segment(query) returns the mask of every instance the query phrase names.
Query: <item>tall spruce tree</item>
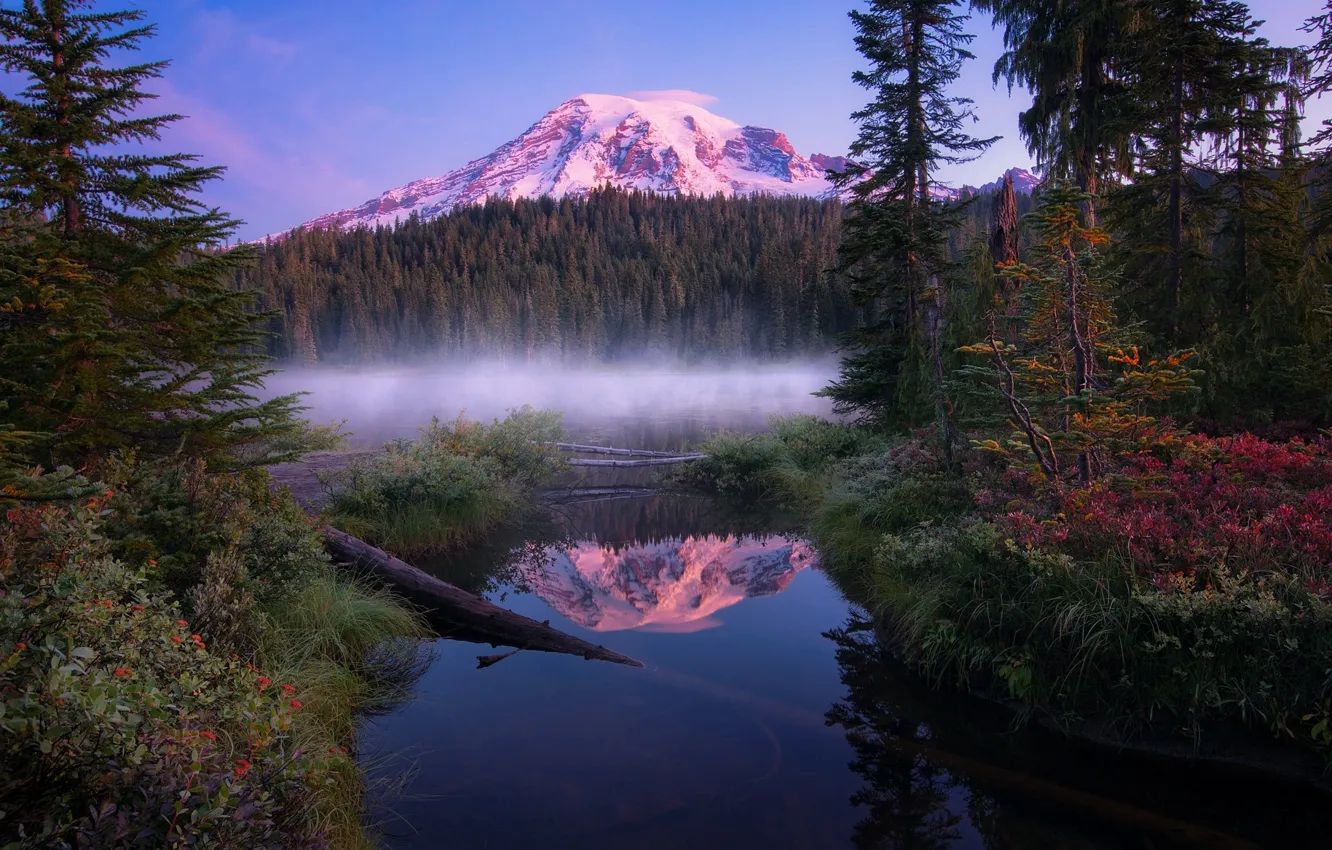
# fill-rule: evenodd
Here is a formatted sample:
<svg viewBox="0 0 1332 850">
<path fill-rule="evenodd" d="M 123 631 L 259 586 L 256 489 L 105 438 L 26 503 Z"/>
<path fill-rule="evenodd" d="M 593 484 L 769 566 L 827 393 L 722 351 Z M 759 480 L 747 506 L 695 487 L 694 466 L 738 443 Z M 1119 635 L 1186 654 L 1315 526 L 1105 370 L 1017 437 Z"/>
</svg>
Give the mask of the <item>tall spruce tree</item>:
<svg viewBox="0 0 1332 850">
<path fill-rule="evenodd" d="M 1130 130 L 1123 118 L 1131 106 L 1130 94 L 1114 69 L 1126 53 L 1139 19 L 1138 0 L 972 0 L 973 7 L 993 14 L 996 24 L 1004 26 L 1005 51 L 994 67 L 994 77 L 1030 90 L 1033 104 L 1019 115 L 1019 128 L 1041 170 L 1049 177 L 1072 179 L 1088 197 L 1083 206 L 1090 227 L 1096 224 L 1097 197 L 1105 190 L 1105 178 L 1129 171 Z"/>
<path fill-rule="evenodd" d="M 1155 329 L 1172 345 L 1195 345 L 1206 320 L 1205 302 L 1211 297 L 1210 276 L 1213 270 L 1205 233 L 1216 217 L 1199 180 L 1205 174 L 1199 153 L 1218 135 L 1217 113 L 1224 107 L 1224 92 L 1233 89 L 1234 64 L 1243 53 L 1251 27 L 1247 6 L 1234 0 L 1142 0 L 1140 25 L 1133 49 L 1121 57 L 1120 68 L 1132 93 L 1131 110 L 1126 116 L 1134 131 L 1134 180 L 1111 198 L 1109 213 L 1129 275 L 1141 284 L 1136 301 Z M 1184 292 L 1186 276 L 1192 292 Z"/>
<path fill-rule="evenodd" d="M 862 301 L 875 305 L 874 321 L 852 335 L 839 380 L 823 391 L 842 411 L 854 412 L 874 421 L 921 424 L 933 414 L 947 453 L 954 439 L 949 402 L 944 396 L 946 323 L 948 286 L 955 271 L 946 254 L 948 235 L 959 219 L 959 209 L 941 204 L 932 195 L 933 174 L 941 164 L 969 161 L 995 141 L 975 138 L 962 131 L 963 123 L 972 116 L 971 101 L 947 94 L 971 54 L 966 48 L 973 37 L 963 31 L 957 2 L 946 0 L 873 0 L 866 11 L 851 11 L 857 49 L 871 67 L 854 73 L 854 82 L 871 92 L 873 100 L 852 116 L 861 129 L 850 149 L 852 164 L 836 180 L 852 197 L 838 261 Z"/>
<path fill-rule="evenodd" d="M 1220 104 L 1212 120 L 1215 130 L 1207 165 L 1216 178 L 1208 191 L 1219 216 L 1211 249 L 1218 268 L 1211 325 L 1216 329 L 1202 341 L 1209 371 L 1207 411 L 1217 416 L 1244 409 L 1244 418 L 1326 418 L 1332 411 L 1326 390 L 1313 399 L 1302 369 L 1292 369 L 1311 345 L 1322 345 L 1328 334 L 1317 306 L 1326 303 L 1326 291 L 1308 278 L 1306 162 L 1294 140 L 1290 118 L 1292 93 L 1296 93 L 1307 69 L 1301 52 L 1273 46 L 1254 35 L 1257 23 L 1247 18 L 1242 49 L 1231 59 L 1228 85 L 1220 90 Z"/>
<path fill-rule="evenodd" d="M 25 0 L 19 9 L 0 9 L 0 67 L 29 83 L 17 96 L 0 95 L 0 252 L 0 407 L 18 430 L 46 435 L 28 454 L 41 463 L 82 463 L 127 446 L 147 455 L 185 451 L 228 465 L 264 446 L 295 446 L 300 428 L 293 396 L 260 402 L 253 395 L 267 373 L 261 353 L 264 339 L 249 311 L 252 295 L 232 290 L 226 279 L 249 258 L 244 251 L 222 251 L 238 222 L 197 200 L 198 189 L 221 175 L 221 168 L 199 166 L 192 155 L 147 153 L 142 146 L 182 116 L 140 114 L 153 96 L 141 87 L 161 74 L 166 63 L 113 64 L 112 56 L 135 50 L 154 33 L 139 11 L 90 11 L 90 0 Z"/>
</svg>

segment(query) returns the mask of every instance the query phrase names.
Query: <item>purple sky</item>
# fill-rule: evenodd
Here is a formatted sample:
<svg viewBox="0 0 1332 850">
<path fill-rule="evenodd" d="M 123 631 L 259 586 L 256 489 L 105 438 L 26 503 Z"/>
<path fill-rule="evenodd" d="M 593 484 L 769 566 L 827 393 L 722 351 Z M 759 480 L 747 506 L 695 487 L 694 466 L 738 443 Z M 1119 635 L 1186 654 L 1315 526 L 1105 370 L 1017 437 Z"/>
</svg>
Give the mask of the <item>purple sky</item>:
<svg viewBox="0 0 1332 850">
<path fill-rule="evenodd" d="M 247 221 L 239 236 L 248 239 L 297 224 L 315 215 L 358 204 L 393 186 L 451 170 L 511 139 L 565 99 L 584 92 L 619 93 L 680 88 L 709 98 L 707 109 L 740 123 L 777 128 L 803 153 L 844 153 L 856 130 L 847 115 L 866 99 L 849 77 L 858 64 L 846 11 L 850 0 L 660 0 L 626 3 L 621 0 L 281 0 L 127 0 L 159 25 L 159 37 L 146 49 L 146 57 L 171 59 L 157 106 L 190 116 L 166 136 L 167 147 L 203 154 L 205 161 L 229 166 L 226 181 L 209 190 L 209 199 Z M 990 71 L 1002 44 L 984 18 L 972 18 L 977 60 L 966 68 L 958 91 L 977 100 L 976 134 L 1006 136 L 982 160 L 942 174 L 957 183 L 987 182 L 1008 166 L 1031 164 L 1014 125 L 1027 96 L 991 86 Z M 1323 6 L 1321 0 L 1254 0 L 1254 15 L 1270 20 L 1261 32 L 1278 43 L 1306 43 L 1298 24 Z M 1326 103 L 1311 105 L 1310 119 L 1332 114 Z"/>
</svg>

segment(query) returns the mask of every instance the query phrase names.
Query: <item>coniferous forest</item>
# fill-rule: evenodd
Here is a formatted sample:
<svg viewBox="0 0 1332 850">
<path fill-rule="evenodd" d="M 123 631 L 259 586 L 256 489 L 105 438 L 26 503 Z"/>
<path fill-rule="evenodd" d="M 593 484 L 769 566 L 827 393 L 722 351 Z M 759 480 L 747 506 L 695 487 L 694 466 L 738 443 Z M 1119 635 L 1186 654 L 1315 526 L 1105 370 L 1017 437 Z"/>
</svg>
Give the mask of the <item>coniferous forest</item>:
<svg viewBox="0 0 1332 850">
<path fill-rule="evenodd" d="M 493 200 L 379 229 L 295 232 L 260 246 L 234 244 L 239 223 L 205 195 L 224 170 L 156 146 L 183 116 L 153 109 L 168 63 L 139 57 L 159 33 L 144 12 L 103 0 L 0 0 L 0 289 L 0 847 L 370 848 L 412 837 L 459 846 L 617 846 L 802 847 L 946 847 L 976 834 L 989 846 L 1325 846 L 1332 738 L 1332 120 L 1313 128 L 1305 107 L 1332 92 L 1332 0 L 1304 23 L 1306 49 L 1269 43 L 1248 3 L 1222 0 L 857 0 L 849 14 L 864 105 L 834 199 L 664 196 L 601 187 L 580 198 Z M 273 394 L 264 383 L 286 366 L 427 361 L 428 383 L 358 369 L 332 370 L 346 408 L 405 421 L 410 386 L 445 387 L 415 415 L 448 414 L 507 380 L 495 363 L 772 362 L 834 353 L 841 370 L 821 391 L 839 417 L 790 415 L 809 387 L 779 394 L 745 368 L 715 393 L 692 393 L 699 375 L 662 371 L 698 401 L 678 410 L 630 369 L 606 371 L 651 411 L 616 430 L 658 445 L 605 446 L 565 429 L 561 413 L 516 406 L 504 419 L 419 422 L 419 437 L 350 451 L 344 433 L 303 420 L 300 394 Z M 1026 92 L 1015 128 L 1045 179 L 1034 191 L 945 192 L 941 176 L 991 149 L 959 84 L 970 74 Z M 767 425 L 691 437 L 744 381 Z M 410 796 L 381 798 L 399 787 L 377 745 L 430 744 Z M 977 67 L 973 10 L 989 15 L 1004 48 L 994 67 Z M 614 675 L 567 673 L 574 657 L 627 665 Z M 616 388 L 575 400 L 612 423 Z M 381 816 L 426 799 L 407 831 Z M 433 379 L 479 373 L 482 391 Z"/>
<path fill-rule="evenodd" d="M 428 221 L 413 219 L 392 228 L 298 232 L 264 249 L 257 264 L 237 274 L 238 286 L 258 291 L 263 308 L 272 310 L 270 353 L 282 359 L 345 364 L 422 357 L 603 362 L 645 358 L 693 361 L 729 358 L 780 359 L 828 353 L 848 331 L 874 319 L 875 305 L 858 302 L 835 265 L 843 209 L 840 202 L 778 197 L 674 197 L 604 188 L 582 199 L 495 199 Z M 990 197 L 972 205 L 953 242 L 960 252 L 985 228 Z"/>
</svg>

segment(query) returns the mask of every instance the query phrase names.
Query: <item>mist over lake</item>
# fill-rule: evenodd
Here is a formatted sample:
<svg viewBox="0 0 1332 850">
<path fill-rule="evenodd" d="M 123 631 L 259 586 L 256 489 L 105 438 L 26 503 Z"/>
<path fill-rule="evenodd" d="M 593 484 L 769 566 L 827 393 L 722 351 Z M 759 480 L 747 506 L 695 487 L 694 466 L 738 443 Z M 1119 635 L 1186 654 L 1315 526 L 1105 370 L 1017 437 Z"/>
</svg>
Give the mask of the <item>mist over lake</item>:
<svg viewBox="0 0 1332 850">
<path fill-rule="evenodd" d="M 571 435 L 581 438 L 628 436 L 623 427 L 659 425 L 690 439 L 700 439 L 713 430 L 763 431 L 770 416 L 795 414 L 832 415 L 831 401 L 812 395 L 836 376 L 836 361 L 825 359 L 777 364 L 738 364 L 731 368 L 652 365 L 568 368 L 490 363 L 419 365 L 407 367 L 317 368 L 285 370 L 267 379 L 265 395 L 305 392 L 306 416 L 318 425 L 344 419 L 354 445 L 368 445 L 399 438 L 410 438 L 433 417 L 451 420 L 463 412 L 470 419 L 488 421 L 522 405 L 563 411 Z"/>
</svg>

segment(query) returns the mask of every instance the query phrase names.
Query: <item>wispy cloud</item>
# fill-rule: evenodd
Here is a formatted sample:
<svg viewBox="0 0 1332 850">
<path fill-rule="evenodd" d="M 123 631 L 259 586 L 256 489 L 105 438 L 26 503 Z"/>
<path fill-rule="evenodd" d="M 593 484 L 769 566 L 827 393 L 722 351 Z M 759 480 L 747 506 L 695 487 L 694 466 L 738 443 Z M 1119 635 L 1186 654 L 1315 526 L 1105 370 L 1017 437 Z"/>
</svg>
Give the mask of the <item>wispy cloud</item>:
<svg viewBox="0 0 1332 850">
<path fill-rule="evenodd" d="M 331 162 L 310 156 L 308 151 L 298 155 L 290 155 L 270 149 L 244 130 L 232 116 L 162 81 L 154 87 L 158 97 L 149 108 L 156 112 L 170 112 L 187 116 L 171 127 L 164 141 L 166 145 L 199 154 L 203 164 L 225 164 L 227 181 L 243 184 L 247 194 L 253 193 L 259 208 L 281 205 L 287 199 L 299 199 L 317 209 L 344 204 L 347 198 L 370 195 L 372 189 L 364 180 L 345 173 Z"/>
<path fill-rule="evenodd" d="M 296 44 L 278 39 L 255 34 L 250 34 L 247 38 L 247 47 L 253 52 L 269 57 L 285 59 L 293 57 L 297 52 L 298 48 Z"/>
<path fill-rule="evenodd" d="M 667 90 L 646 90 L 629 92 L 626 96 L 634 99 L 648 101 L 677 101 L 692 104 L 698 106 L 706 106 L 719 100 L 716 96 L 684 89 L 669 89 Z"/>
<path fill-rule="evenodd" d="M 298 45 L 293 42 L 255 32 L 246 32 L 255 27 L 256 23 L 244 21 L 233 12 L 225 9 L 217 10 L 201 9 L 196 14 L 193 22 L 197 37 L 192 58 L 197 61 L 221 59 L 228 62 L 236 62 L 238 51 L 243 51 L 248 55 L 271 59 L 285 60 L 293 57 L 298 52 Z"/>
</svg>

